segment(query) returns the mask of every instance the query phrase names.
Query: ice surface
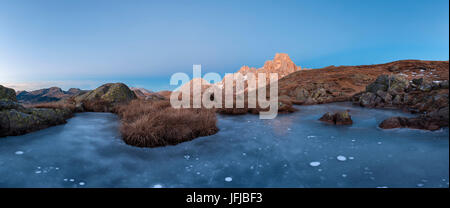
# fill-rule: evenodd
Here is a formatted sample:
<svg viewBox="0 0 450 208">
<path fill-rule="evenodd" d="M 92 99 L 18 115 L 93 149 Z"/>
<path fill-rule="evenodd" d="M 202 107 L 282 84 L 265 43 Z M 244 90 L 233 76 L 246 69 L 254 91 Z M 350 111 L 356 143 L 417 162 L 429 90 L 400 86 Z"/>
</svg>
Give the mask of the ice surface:
<svg viewBox="0 0 450 208">
<path fill-rule="evenodd" d="M 434 132 L 405 129 L 382 130 L 378 128 L 379 123 L 385 119 L 394 116 L 415 116 L 398 111 L 363 108 L 346 103 L 307 106 L 295 106 L 301 110 L 292 114 L 279 114 L 275 120 L 260 120 L 258 115 L 226 116 L 218 114 L 218 126 L 220 130 L 216 135 L 199 138 L 173 146 L 153 148 L 139 148 L 126 145 L 120 138 L 118 118 L 114 115 L 106 113 L 88 113 L 76 114 L 67 124 L 53 127 L 21 136 L 0 139 L 0 187 L 152 187 L 159 185 L 166 187 L 368 187 L 417 187 L 419 183 L 426 187 L 448 187 L 449 163 L 448 128 Z M 322 114 L 350 109 L 354 124 L 349 126 L 338 126 L 328 125 L 318 121 Z M 346 157 L 349 162 L 341 162 L 336 158 L 340 155 Z M 321 162 L 317 168 L 311 168 L 311 162 Z M 231 178 L 233 182 L 226 182 L 227 177 Z M 23 155 L 14 154 L 20 151 Z"/>
<path fill-rule="evenodd" d="M 337 160 L 341 161 L 345 161 L 348 159 L 344 156 L 342 155 L 338 155 L 340 156 L 337 156 Z"/>
</svg>

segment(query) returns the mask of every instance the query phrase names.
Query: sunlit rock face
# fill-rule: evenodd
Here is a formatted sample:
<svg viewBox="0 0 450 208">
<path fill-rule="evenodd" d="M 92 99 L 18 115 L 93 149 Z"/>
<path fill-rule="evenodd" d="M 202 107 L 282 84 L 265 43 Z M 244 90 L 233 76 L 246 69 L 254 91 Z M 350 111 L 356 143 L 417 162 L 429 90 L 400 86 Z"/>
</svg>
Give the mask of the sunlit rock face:
<svg viewBox="0 0 450 208">
<path fill-rule="evenodd" d="M 267 73 L 277 73 L 279 77 L 280 78 L 285 76 L 296 71 L 302 70 L 301 69 L 301 67 L 295 65 L 294 63 L 290 58 L 288 54 L 284 53 L 277 53 L 274 59 L 272 60 L 266 61 L 263 67 L 257 70 L 259 71 Z"/>
<path fill-rule="evenodd" d="M 266 84 L 269 84 L 271 82 L 270 78 L 270 74 L 274 73 L 278 75 L 278 80 L 294 72 L 302 70 L 300 66 L 296 66 L 294 62 L 291 59 L 288 54 L 284 53 L 277 53 L 273 60 L 269 60 L 265 62 L 264 66 L 260 68 L 250 67 L 245 65 L 240 68 L 235 74 L 235 75 L 239 73 L 243 76 L 241 77 L 244 82 L 244 89 L 248 88 L 248 82 L 251 77 L 249 74 L 254 74 L 256 82 L 260 76 L 260 74 L 264 74 L 266 78 Z M 233 74 L 229 74 L 224 77 L 222 81 L 216 84 L 218 87 L 223 88 L 224 87 L 227 79 L 233 79 Z M 237 84 L 233 81 L 233 87 Z"/>
</svg>

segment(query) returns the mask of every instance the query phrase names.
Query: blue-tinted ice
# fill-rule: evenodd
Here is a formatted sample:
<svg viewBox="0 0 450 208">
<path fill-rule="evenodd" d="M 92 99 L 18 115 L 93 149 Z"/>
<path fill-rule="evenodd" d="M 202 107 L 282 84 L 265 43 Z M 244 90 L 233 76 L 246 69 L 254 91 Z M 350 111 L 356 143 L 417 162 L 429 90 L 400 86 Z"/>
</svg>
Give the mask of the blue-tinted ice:
<svg viewBox="0 0 450 208">
<path fill-rule="evenodd" d="M 297 106 L 301 111 L 292 114 L 280 115 L 274 120 L 260 120 L 257 115 L 230 116 L 219 116 L 219 132 L 215 135 L 200 138 L 174 146 L 155 148 L 138 148 L 126 145 L 121 141 L 118 129 L 119 124 L 116 115 L 105 113 L 88 113 L 78 114 L 65 125 L 58 126 L 21 136 L 0 138 L 0 187 L 449 187 L 449 128 L 434 132 L 404 129 L 382 130 L 376 126 L 384 119 L 394 115 L 411 116 L 398 111 L 367 109 L 354 106 L 348 103 L 340 103 L 311 106 Z M 317 121 L 325 112 L 350 109 L 354 124 L 350 126 L 334 126 Z"/>
</svg>

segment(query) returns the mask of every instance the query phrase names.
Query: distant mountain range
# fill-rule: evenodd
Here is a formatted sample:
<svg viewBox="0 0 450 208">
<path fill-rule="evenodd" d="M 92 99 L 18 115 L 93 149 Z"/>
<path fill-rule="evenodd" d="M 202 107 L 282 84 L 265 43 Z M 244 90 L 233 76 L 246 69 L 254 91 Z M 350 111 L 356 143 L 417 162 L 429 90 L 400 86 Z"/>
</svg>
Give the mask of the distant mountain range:
<svg viewBox="0 0 450 208">
<path fill-rule="evenodd" d="M 78 95 L 83 94 L 91 90 L 83 90 L 76 88 L 72 88 L 67 91 L 65 91 L 58 87 L 52 87 L 48 88 L 31 91 L 17 91 L 16 94 L 18 102 L 25 104 L 37 104 L 41 103 L 54 102 L 72 97 Z M 131 87 L 130 89 L 135 93 L 137 97 L 144 99 L 154 99 L 155 95 L 158 96 L 155 92 L 142 88 L 137 88 Z"/>
<path fill-rule="evenodd" d="M 249 81 L 247 75 L 250 73 L 254 74 L 257 80 L 259 76 L 258 74 L 266 74 L 267 83 L 269 83 L 269 78 L 271 73 L 275 73 L 278 74 L 278 78 L 280 79 L 292 73 L 301 71 L 305 70 L 295 64 L 291 59 L 288 54 L 284 53 L 276 53 L 273 60 L 267 60 L 264 64 L 264 66 L 260 68 L 250 67 L 245 65 L 240 68 L 235 74 L 242 74 L 245 82 Z M 190 90 L 192 92 L 194 80 L 197 80 L 201 85 L 201 91 L 202 93 L 211 86 L 215 86 L 221 89 L 223 89 L 227 79 L 233 79 L 233 74 L 228 74 L 219 82 L 214 84 L 210 84 L 210 83 L 202 78 L 195 78 L 190 81 L 182 86 L 177 90 L 181 91 Z"/>
<path fill-rule="evenodd" d="M 86 92 L 77 88 L 72 88 L 67 91 L 65 91 L 58 87 L 50 87 L 52 88 L 48 88 L 27 92 L 29 91 L 18 91 L 16 97 L 17 95 L 17 99 L 20 103 L 29 104 L 42 103 L 49 102 L 53 102 L 68 98 L 81 93 Z"/>
</svg>

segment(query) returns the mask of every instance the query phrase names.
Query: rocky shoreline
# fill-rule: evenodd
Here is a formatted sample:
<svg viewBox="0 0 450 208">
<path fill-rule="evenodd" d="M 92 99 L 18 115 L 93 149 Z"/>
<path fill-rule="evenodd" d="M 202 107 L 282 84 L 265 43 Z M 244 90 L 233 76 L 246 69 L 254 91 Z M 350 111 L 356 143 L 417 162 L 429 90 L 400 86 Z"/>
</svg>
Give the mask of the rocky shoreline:
<svg viewBox="0 0 450 208">
<path fill-rule="evenodd" d="M 17 102 L 16 95 L 15 91 L 11 89 L 4 87 L 0 85 L 0 137 L 11 136 L 16 136 L 43 129 L 53 126 L 66 123 L 66 120 L 71 117 L 73 113 L 70 109 L 52 109 L 26 108 Z"/>
<path fill-rule="evenodd" d="M 353 103 L 364 107 L 377 108 L 401 109 L 405 111 L 420 115 L 415 118 L 409 118 L 397 117 L 387 119 L 381 123 L 379 127 L 384 129 L 399 128 L 409 128 L 431 130 L 436 130 L 448 126 L 449 118 L 449 85 L 448 80 L 442 81 L 435 81 L 428 79 L 421 78 L 409 80 L 404 75 L 381 75 L 372 83 L 367 86 L 365 91 L 357 94 L 352 97 Z"/>
</svg>

